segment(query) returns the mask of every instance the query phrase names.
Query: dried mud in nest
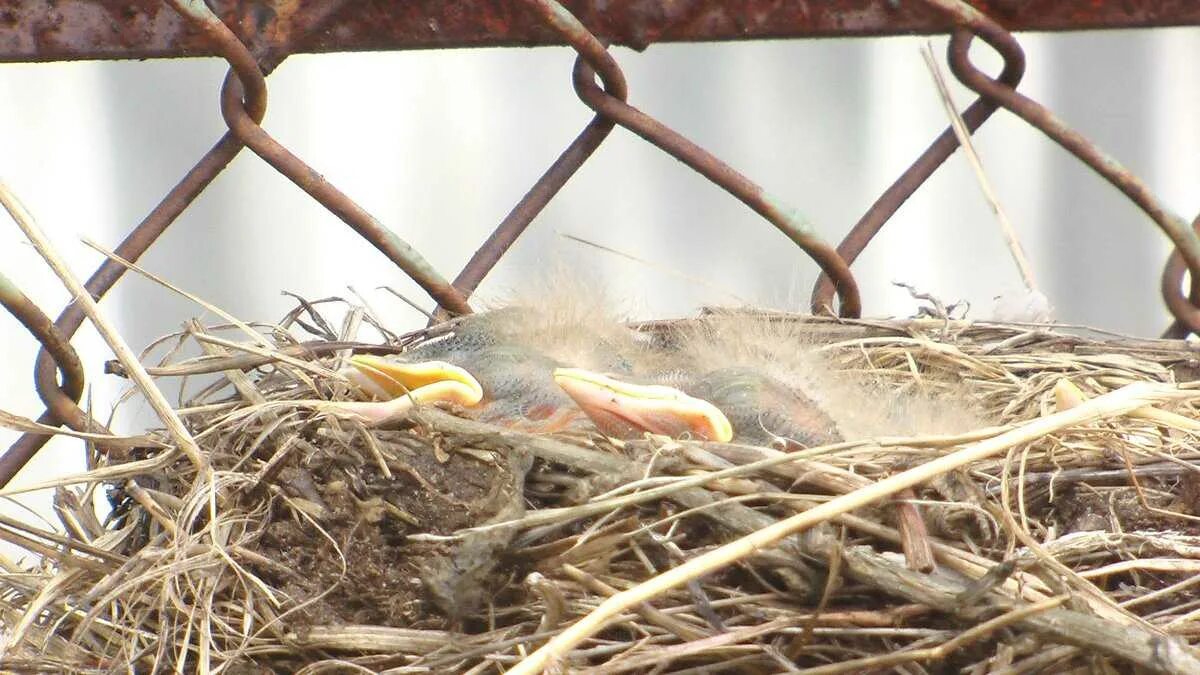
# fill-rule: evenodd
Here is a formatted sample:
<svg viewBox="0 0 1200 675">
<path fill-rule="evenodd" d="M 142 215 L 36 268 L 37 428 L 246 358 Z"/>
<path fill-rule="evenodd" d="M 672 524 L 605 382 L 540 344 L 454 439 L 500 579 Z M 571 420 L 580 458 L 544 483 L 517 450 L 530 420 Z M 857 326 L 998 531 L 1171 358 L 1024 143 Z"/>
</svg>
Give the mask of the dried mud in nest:
<svg viewBox="0 0 1200 675">
<path fill-rule="evenodd" d="M 151 372 L 206 382 L 179 410 L 212 473 L 202 481 L 193 461 L 162 431 L 125 443 L 134 450 L 94 452 L 91 472 L 61 480 L 57 530 L 0 522 L 0 535 L 38 555 L 41 564 L 3 560 L 0 609 L 7 640 L 3 668 L 10 671 L 141 672 L 503 672 L 610 596 L 677 564 L 791 515 L 1012 429 L 1031 429 L 1018 443 L 899 495 L 840 516 L 631 609 L 552 667 L 573 672 L 1009 672 L 1186 672 L 1200 666 L 1193 647 L 1200 631 L 1200 484 L 1195 441 L 1198 397 L 1184 384 L 1196 378 L 1195 352 L 1182 342 L 1130 340 L 1046 329 L 923 320 L 849 323 L 771 316 L 803 326 L 836 369 L 869 374 L 895 391 L 919 390 L 971 399 L 998 426 L 961 435 L 843 443 L 787 463 L 776 458 L 795 447 L 754 448 L 648 438 L 624 443 L 581 433 L 540 437 L 480 424 L 446 411 L 425 410 L 391 429 L 366 429 L 295 401 L 352 397 L 333 374 L 345 353 L 288 338 L 306 325 L 294 320 L 262 333 L 286 360 L 213 344 L 197 324 L 177 342 L 208 355 L 186 360 L 180 348 Z M 1049 434 L 1031 426 L 1066 403 L 1053 390 L 1065 378 L 1091 398 L 1137 382 L 1159 383 L 1162 403 L 1127 414 L 1099 414 Z M 756 462 L 740 474 L 679 488 L 678 480 Z M 106 492 L 116 512 L 103 524 L 83 504 Z M 385 352 L 428 337 L 420 333 L 397 340 Z M 343 336 L 318 325 L 310 331 L 330 340 Z M 631 498 L 653 488 L 653 499 Z"/>
</svg>

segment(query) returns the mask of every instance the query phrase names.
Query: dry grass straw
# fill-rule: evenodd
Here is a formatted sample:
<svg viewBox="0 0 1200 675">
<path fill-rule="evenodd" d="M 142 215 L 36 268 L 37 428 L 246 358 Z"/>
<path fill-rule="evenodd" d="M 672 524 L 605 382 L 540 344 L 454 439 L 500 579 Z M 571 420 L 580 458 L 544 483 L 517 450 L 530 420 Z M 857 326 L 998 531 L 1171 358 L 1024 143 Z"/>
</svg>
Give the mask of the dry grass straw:
<svg viewBox="0 0 1200 675">
<path fill-rule="evenodd" d="M 310 304 L 276 326 L 256 326 L 256 337 L 238 339 L 246 324 L 210 327 L 194 322 L 161 343 L 150 376 L 184 378 L 188 392 L 172 409 L 203 461 L 188 460 L 178 436 L 150 430 L 129 454 L 37 487 L 56 490 L 58 524 L 0 521 L 0 537 L 31 552 L 26 560 L 0 560 L 0 620 L 5 628 L 4 666 L 7 670 L 261 672 L 536 672 L 544 668 L 593 673 L 698 672 L 718 666 L 732 672 L 919 672 L 935 663 L 971 672 L 1040 672 L 1107 665 L 1117 670 L 1200 672 L 1192 643 L 1200 637 L 1200 495 L 1195 436 L 1199 391 L 1176 383 L 1194 379 L 1193 353 L 1185 343 L 1096 337 L 1053 329 L 934 321 L 845 323 L 753 314 L 744 320 L 798 322 L 838 370 L 884 383 L 885 390 L 969 398 L 990 423 L 959 434 L 862 438 L 820 448 L 758 447 L 644 439 L 622 443 L 588 435 L 534 436 L 427 409 L 402 428 L 365 429 L 289 402 L 350 396 L 336 369 L 367 315 L 354 311 L 339 330 L 324 322 Z M 925 521 L 936 570 L 912 570 L 900 554 L 893 496 L 904 487 Z M 117 510 L 102 523 L 91 508 L 93 494 L 109 490 Z M 29 421 L 5 414 L 4 425 L 31 429 Z"/>
</svg>

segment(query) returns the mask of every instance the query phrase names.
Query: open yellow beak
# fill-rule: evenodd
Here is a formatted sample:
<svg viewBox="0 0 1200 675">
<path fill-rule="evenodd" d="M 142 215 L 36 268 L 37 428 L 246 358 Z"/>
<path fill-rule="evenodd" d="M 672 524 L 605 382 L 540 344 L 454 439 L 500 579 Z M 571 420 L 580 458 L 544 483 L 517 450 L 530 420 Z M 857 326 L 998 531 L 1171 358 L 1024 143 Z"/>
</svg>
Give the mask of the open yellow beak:
<svg viewBox="0 0 1200 675">
<path fill-rule="evenodd" d="M 419 402 L 448 401 L 464 406 L 471 406 L 479 403 L 483 396 L 483 390 L 477 379 L 463 368 L 443 361 L 432 361 L 412 363 L 397 362 L 370 355 L 356 355 L 351 357 L 350 362 L 356 372 L 374 385 L 374 393 L 380 393 L 389 398 L 408 396 Z"/>
<path fill-rule="evenodd" d="M 647 385 L 628 383 L 591 371 L 574 368 L 559 368 L 554 371 L 554 380 L 601 428 L 611 417 L 639 430 L 675 437 L 687 434 L 707 440 L 729 442 L 733 435 L 732 426 L 726 417 L 717 407 L 705 400 L 689 396 L 678 389 L 661 385 Z"/>
<path fill-rule="evenodd" d="M 367 424 L 379 424 L 402 418 L 416 405 L 434 402 L 447 402 L 466 407 L 477 405 L 483 399 L 483 389 L 477 379 L 465 370 L 455 365 L 440 361 L 404 363 L 367 355 L 355 355 L 350 358 L 351 369 L 343 371 L 349 380 L 371 394 L 387 400 L 368 402 L 330 402 L 320 407 L 325 411 L 356 419 Z"/>
</svg>

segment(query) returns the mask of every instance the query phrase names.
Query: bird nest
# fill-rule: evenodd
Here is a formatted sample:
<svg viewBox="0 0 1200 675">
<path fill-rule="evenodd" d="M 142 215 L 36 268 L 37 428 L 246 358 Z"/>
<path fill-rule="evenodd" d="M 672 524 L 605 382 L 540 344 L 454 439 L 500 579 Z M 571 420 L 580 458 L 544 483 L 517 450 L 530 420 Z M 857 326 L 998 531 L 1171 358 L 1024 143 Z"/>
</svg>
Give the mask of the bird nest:
<svg viewBox="0 0 1200 675">
<path fill-rule="evenodd" d="M 201 383 L 174 409 L 184 428 L 131 438 L 90 438 L 90 470 L 54 481 L 59 527 L 0 522 L 0 536 L 36 554 L 36 563 L 6 561 L 0 580 L 0 620 L 7 630 L 4 668 L 14 671 L 438 672 L 796 672 L 1055 672 L 1079 669 L 1200 673 L 1200 655 L 1189 646 L 1200 630 L 1200 492 L 1194 443 L 1199 393 L 1187 385 L 1197 374 L 1192 348 L 1183 342 L 1136 340 L 1043 326 L 1012 326 L 940 320 L 846 321 L 745 313 L 737 321 L 783 324 L 804 335 L 833 372 L 877 382 L 876 394 L 856 402 L 864 411 L 887 405 L 891 393 L 919 392 L 973 402 L 981 423 L 955 433 L 880 433 L 811 449 L 780 438 L 767 447 L 652 437 L 617 440 L 581 431 L 539 435 L 485 424 L 451 410 L 420 407 L 403 422 L 373 428 L 325 414 L 304 401 L 349 399 L 354 393 L 334 375 L 352 348 L 388 354 L 432 338 L 440 327 L 366 346 L 337 341 L 357 334 L 358 312 L 337 332 L 309 304 L 243 342 L 192 322 L 150 374 Z M 102 523 L 91 506 L 95 495 L 106 495 L 114 510 Z M 638 329 L 665 335 L 678 323 L 658 321 Z"/>
</svg>

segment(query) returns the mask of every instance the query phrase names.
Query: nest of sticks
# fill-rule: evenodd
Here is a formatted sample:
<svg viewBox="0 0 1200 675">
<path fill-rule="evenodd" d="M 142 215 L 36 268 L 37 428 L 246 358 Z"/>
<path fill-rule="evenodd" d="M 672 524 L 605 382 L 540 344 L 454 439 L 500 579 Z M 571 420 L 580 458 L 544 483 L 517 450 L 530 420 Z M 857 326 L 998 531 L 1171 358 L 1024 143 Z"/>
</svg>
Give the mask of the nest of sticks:
<svg viewBox="0 0 1200 675">
<path fill-rule="evenodd" d="M 0 536 L 32 552 L 28 560 L 2 560 L 0 619 L 6 630 L 6 671 L 101 672 L 538 672 L 638 673 L 731 672 L 1126 672 L 1200 672 L 1200 653 L 1188 645 L 1200 635 L 1200 493 L 1195 355 L 1185 342 L 1136 340 L 1058 328 L 944 321 L 848 322 L 755 313 L 744 320 L 795 322 L 838 370 L 869 374 L 895 389 L 941 390 L 971 398 L 988 413 L 990 425 L 958 435 L 879 437 L 805 449 L 784 442 L 764 447 L 644 438 L 622 442 L 587 434 L 533 435 L 483 424 L 443 410 L 421 409 L 405 423 L 372 430 L 293 403 L 352 396 L 331 374 L 347 355 L 361 312 L 335 332 L 308 303 L 279 325 L 260 329 L 252 341 L 192 323 L 150 374 L 191 378 L 204 386 L 174 407 L 187 435 L 158 430 L 136 438 L 89 438 L 90 470 L 52 482 L 61 523 L 41 527 L 4 520 Z M 424 331 L 363 348 L 392 353 L 433 335 Z M 101 522 L 91 504 L 98 494 L 112 502 L 113 514 Z"/>
</svg>

